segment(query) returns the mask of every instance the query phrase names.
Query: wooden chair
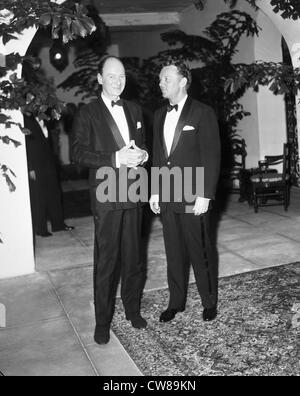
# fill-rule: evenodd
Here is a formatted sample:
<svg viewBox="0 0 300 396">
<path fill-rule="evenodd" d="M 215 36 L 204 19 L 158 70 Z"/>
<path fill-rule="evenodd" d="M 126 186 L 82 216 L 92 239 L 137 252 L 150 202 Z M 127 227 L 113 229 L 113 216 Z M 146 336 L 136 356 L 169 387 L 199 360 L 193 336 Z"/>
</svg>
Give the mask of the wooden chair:
<svg viewBox="0 0 300 396">
<path fill-rule="evenodd" d="M 224 182 L 229 188 L 232 193 L 240 193 L 241 179 L 241 171 L 245 169 L 245 160 L 247 155 L 245 139 L 235 138 L 231 142 L 231 154 L 232 158 L 231 161 L 231 166 L 226 169 L 224 169 L 222 173 Z"/>
<path fill-rule="evenodd" d="M 252 200 L 254 207 L 255 213 L 257 213 L 259 207 L 264 206 L 283 205 L 286 212 L 288 209 L 290 198 L 290 163 L 289 148 L 288 144 L 283 144 L 283 154 L 271 156 L 267 155 L 264 160 L 259 161 L 259 166 L 258 173 L 252 175 L 250 179 L 252 195 Z M 282 165 L 280 171 L 277 171 L 271 168 L 278 165 Z"/>
</svg>

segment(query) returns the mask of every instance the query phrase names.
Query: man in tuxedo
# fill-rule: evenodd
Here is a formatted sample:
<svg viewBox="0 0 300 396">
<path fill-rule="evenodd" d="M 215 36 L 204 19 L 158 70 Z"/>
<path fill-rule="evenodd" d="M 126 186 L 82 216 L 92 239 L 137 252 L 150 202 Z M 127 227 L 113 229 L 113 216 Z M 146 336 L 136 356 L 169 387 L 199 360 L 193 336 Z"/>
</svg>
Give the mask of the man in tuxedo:
<svg viewBox="0 0 300 396">
<path fill-rule="evenodd" d="M 152 211 L 156 214 L 161 213 L 167 260 L 167 270 L 169 290 L 170 295 L 168 308 L 160 316 L 160 322 L 170 322 L 177 313 L 185 310 L 190 262 L 194 271 L 197 287 L 204 307 L 203 316 L 204 321 L 212 321 L 217 315 L 217 258 L 211 243 L 209 224 L 211 202 L 214 198 L 219 175 L 220 153 L 219 131 L 216 117 L 214 111 L 208 106 L 192 99 L 187 93 L 191 80 L 191 73 L 186 65 L 178 61 L 170 61 L 160 72 L 160 87 L 163 97 L 168 100 L 168 104 L 155 112 L 154 121 L 153 166 L 158 168 L 177 169 L 184 179 L 182 183 L 182 189 L 178 189 L 178 180 L 170 184 L 170 192 L 168 201 L 164 199 L 166 182 L 160 178 L 153 182 L 150 204 Z M 193 201 L 186 198 L 186 191 L 187 185 L 195 192 Z M 199 179 L 200 171 L 197 175 L 197 170 L 202 169 L 204 173 Z M 183 173 L 188 169 L 189 173 Z"/>
<path fill-rule="evenodd" d="M 114 303 L 120 275 L 122 279 L 121 296 L 125 310 L 126 319 L 131 321 L 132 326 L 139 329 L 145 328 L 147 323 L 140 313 L 140 302 L 145 279 L 145 269 L 142 263 L 140 252 L 140 242 L 142 211 L 142 203 L 120 198 L 119 181 L 125 174 L 131 173 L 128 183 L 128 188 L 135 182 L 133 172 L 149 158 L 144 145 L 145 134 L 140 106 L 134 103 L 120 99 L 126 83 L 125 69 L 121 61 L 113 56 L 107 56 L 99 64 L 97 77 L 99 85 L 103 87 L 99 98 L 81 107 L 74 121 L 73 128 L 74 135 L 73 148 L 73 158 L 78 164 L 89 168 L 89 180 L 92 211 L 94 216 L 95 230 L 94 269 L 94 296 L 96 323 L 94 338 L 97 344 L 106 344 L 109 340 L 109 332 L 114 310 Z M 106 182 L 104 172 L 109 169 L 113 170 L 116 180 L 114 195 L 116 199 L 105 200 L 100 188 L 102 184 Z"/>
</svg>

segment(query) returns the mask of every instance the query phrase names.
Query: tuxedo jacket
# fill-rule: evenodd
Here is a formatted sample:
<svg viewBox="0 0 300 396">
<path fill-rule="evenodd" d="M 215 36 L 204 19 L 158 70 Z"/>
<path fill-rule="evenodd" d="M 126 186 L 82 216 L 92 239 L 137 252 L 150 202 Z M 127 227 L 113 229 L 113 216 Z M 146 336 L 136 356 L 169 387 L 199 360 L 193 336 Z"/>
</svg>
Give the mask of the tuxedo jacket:
<svg viewBox="0 0 300 396">
<path fill-rule="evenodd" d="M 24 127 L 30 130 L 31 134 L 26 136 L 26 144 L 27 156 L 28 170 L 30 171 L 34 170 L 36 174 L 46 178 L 49 172 L 56 172 L 55 165 L 55 158 L 52 149 L 48 140 L 45 136 L 38 122 L 35 118 L 24 115 Z"/>
<path fill-rule="evenodd" d="M 116 157 L 115 153 L 126 145 L 124 141 L 117 125 L 101 97 L 82 107 L 76 115 L 73 124 L 72 133 L 73 133 L 72 156 L 73 161 L 84 167 L 89 167 L 89 181 L 91 196 L 91 207 L 94 214 L 104 211 L 127 209 L 133 208 L 139 206 L 142 202 L 131 202 L 119 195 L 119 178 L 124 176 L 124 172 L 128 175 L 129 169 L 122 165 L 120 169 L 116 168 Z M 123 108 L 127 120 L 130 136 L 130 140 L 135 140 L 136 145 L 145 150 L 145 133 L 141 108 L 137 104 L 123 100 L 124 104 Z M 104 181 L 113 190 L 113 198 L 106 202 L 102 202 L 97 197 L 97 190 Z M 127 182 L 128 190 L 135 181 L 134 174 L 135 170 L 130 169 L 130 179 L 127 178 Z M 97 172 L 109 168 L 112 179 L 108 180 L 108 176 Z"/>
<path fill-rule="evenodd" d="M 186 189 L 193 193 L 194 197 L 199 190 L 200 196 L 214 200 L 218 181 L 220 168 L 220 143 L 218 122 L 215 114 L 212 108 L 189 97 L 188 97 L 182 110 L 176 129 L 170 154 L 168 154 L 164 137 L 164 127 L 167 111 L 167 105 L 157 110 L 154 116 L 153 166 L 159 168 L 165 167 L 171 170 L 175 168 L 180 170 L 182 177 L 181 188 L 175 185 L 179 181 L 171 177 L 170 190 L 170 202 L 163 202 L 162 195 L 163 188 L 166 188 L 165 181 L 161 178 L 154 180 L 152 172 L 152 194 L 159 194 L 161 211 L 165 210 L 167 204 L 170 205 L 175 212 L 183 213 L 187 212 L 187 206 L 191 210 L 194 205 L 195 201 L 191 202 L 186 196 Z M 197 168 L 202 168 L 204 175 L 204 180 L 200 173 L 197 174 Z M 189 171 L 185 175 L 185 169 Z"/>
</svg>

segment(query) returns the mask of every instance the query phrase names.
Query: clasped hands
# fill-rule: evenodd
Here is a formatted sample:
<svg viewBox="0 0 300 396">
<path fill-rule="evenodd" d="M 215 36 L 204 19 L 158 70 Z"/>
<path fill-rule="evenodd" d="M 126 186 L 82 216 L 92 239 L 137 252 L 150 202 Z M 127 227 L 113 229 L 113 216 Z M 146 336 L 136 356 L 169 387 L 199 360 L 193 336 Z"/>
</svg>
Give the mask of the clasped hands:
<svg viewBox="0 0 300 396">
<path fill-rule="evenodd" d="M 120 164 L 123 165 L 127 166 L 129 168 L 135 168 L 140 165 L 141 165 L 146 161 L 148 157 L 148 153 L 144 150 L 141 149 L 137 146 L 136 145 L 134 140 L 132 140 L 129 144 L 124 147 L 118 152 L 118 156 Z"/>
<path fill-rule="evenodd" d="M 196 200 L 193 210 L 195 216 L 200 216 L 201 214 L 205 214 L 208 211 L 210 199 L 205 198 L 201 197 L 197 197 Z M 160 212 L 159 199 L 159 195 L 152 195 L 149 202 L 151 209 L 155 214 L 159 214 Z"/>
</svg>

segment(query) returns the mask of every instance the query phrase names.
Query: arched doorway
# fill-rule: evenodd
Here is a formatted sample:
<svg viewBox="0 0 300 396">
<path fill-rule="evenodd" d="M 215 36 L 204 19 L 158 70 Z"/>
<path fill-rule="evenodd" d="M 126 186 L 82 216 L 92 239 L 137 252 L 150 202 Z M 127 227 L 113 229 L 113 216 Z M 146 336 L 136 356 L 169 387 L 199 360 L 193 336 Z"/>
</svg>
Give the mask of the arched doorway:
<svg viewBox="0 0 300 396">
<path fill-rule="evenodd" d="M 292 183 L 299 186 L 300 180 L 299 154 L 298 130 L 297 126 L 296 103 L 296 99 L 295 95 L 291 94 L 286 94 L 285 97 L 286 126 L 287 126 L 287 142 L 290 143 L 291 151 L 291 165 Z M 287 44 L 283 36 L 282 39 L 282 44 L 283 64 L 288 66 L 292 66 L 292 60 L 290 52 Z"/>
<path fill-rule="evenodd" d="M 275 14 L 270 2 L 261 1 L 263 2 L 257 2 L 257 5 L 261 11 L 268 17 L 281 34 L 286 43 L 286 48 L 285 52 L 287 55 L 287 49 L 289 58 L 287 61 L 295 68 L 300 68 L 300 27 L 299 20 L 285 19 L 279 13 Z M 298 91 L 293 108 L 289 107 L 289 119 L 287 122 L 287 127 L 290 128 L 289 139 L 293 140 L 294 150 L 293 156 L 294 176 L 294 184 L 300 185 L 300 165 L 298 153 L 299 152 L 300 132 L 300 95 Z M 296 119 L 296 125 L 295 123 L 294 116 Z"/>
</svg>

